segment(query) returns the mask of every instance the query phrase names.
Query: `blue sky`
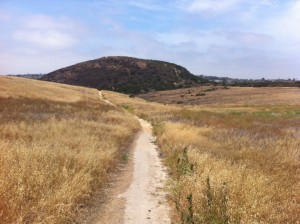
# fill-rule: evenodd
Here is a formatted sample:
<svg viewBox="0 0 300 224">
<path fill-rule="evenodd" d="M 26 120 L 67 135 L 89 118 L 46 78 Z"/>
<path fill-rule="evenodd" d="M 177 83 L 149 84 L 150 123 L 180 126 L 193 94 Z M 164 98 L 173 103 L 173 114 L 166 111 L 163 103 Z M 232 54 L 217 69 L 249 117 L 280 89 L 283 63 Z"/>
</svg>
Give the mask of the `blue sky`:
<svg viewBox="0 0 300 224">
<path fill-rule="evenodd" d="M 30 0 L 0 0 L 0 74 L 48 73 L 54 70 L 80 62 L 107 56 L 125 55 L 142 58 L 162 60 L 176 63 L 185 67 L 195 74 L 213 75 L 246 78 L 300 78 L 300 0 L 165 0 L 69 0 L 54 0 L 50 1 Z"/>
</svg>

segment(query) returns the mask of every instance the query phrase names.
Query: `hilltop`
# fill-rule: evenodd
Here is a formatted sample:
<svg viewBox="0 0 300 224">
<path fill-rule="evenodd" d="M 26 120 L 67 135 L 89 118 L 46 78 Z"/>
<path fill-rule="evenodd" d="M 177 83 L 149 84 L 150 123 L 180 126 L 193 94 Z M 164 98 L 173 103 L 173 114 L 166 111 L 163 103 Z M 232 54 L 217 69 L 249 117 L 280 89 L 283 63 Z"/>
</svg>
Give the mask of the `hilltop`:
<svg viewBox="0 0 300 224">
<path fill-rule="evenodd" d="M 202 82 L 200 78 L 192 74 L 184 67 L 171 63 L 162 61 L 141 59 L 129 57 L 117 56 L 113 56 L 109 57 L 105 57 L 80 63 L 54 71 L 41 78 L 41 80 L 49 81 L 68 84 L 90 87 L 99 89 L 112 90 L 125 93 L 136 93 L 147 92 L 153 90 L 166 90 L 193 86 Z"/>
</svg>

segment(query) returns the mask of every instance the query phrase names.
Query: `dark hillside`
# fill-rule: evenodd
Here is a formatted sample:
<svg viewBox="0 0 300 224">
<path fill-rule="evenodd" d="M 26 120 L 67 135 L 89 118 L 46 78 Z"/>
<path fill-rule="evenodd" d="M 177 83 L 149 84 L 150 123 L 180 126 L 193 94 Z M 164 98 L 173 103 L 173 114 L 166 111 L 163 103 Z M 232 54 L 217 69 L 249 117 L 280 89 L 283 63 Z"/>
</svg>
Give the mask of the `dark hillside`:
<svg viewBox="0 0 300 224">
<path fill-rule="evenodd" d="M 186 87 L 190 87 L 202 82 L 200 78 L 191 74 L 188 70 L 181 66 L 171 63 L 161 61 L 140 59 L 128 57 L 116 56 L 112 57 L 105 57 L 98 59 L 80 63 L 54 71 L 42 77 L 42 80 L 62 83 L 83 86 L 91 87 L 99 89 L 112 90 L 125 93 L 136 93 L 147 92 L 153 90 L 166 90 Z"/>
</svg>

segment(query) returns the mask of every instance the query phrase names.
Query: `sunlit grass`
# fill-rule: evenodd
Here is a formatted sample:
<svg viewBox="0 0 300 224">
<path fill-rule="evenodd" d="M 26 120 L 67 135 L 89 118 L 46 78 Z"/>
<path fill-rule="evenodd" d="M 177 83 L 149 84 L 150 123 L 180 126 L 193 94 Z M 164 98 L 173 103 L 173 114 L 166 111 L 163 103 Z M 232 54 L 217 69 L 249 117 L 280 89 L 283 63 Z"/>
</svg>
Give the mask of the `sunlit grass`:
<svg viewBox="0 0 300 224">
<path fill-rule="evenodd" d="M 101 102 L 97 90 L 34 81 L 33 85 L 29 80 L 20 92 L 17 88 L 21 88 L 20 80 L 16 78 L 10 79 L 5 84 L 1 83 L 1 88 L 6 90 L 0 93 L 0 217 L 1 223 L 74 223 L 78 210 L 89 200 L 90 196 L 104 184 L 108 177 L 108 172 L 113 169 L 132 141 L 135 134 L 139 127 L 137 121 L 131 116 L 121 110 Z"/>
<path fill-rule="evenodd" d="M 179 219 L 183 223 L 297 223 L 300 219 L 300 182 L 299 178 L 300 160 L 300 105 L 281 105 L 283 99 L 277 101 L 271 98 L 269 104 L 264 106 L 260 103 L 252 105 L 223 105 L 197 106 L 171 106 L 148 102 L 137 98 L 133 99 L 117 93 L 105 92 L 106 98 L 121 106 L 127 105 L 131 112 L 143 117 L 153 123 L 158 143 L 165 156 L 165 163 L 169 167 L 172 178 L 168 186 L 169 192 Z"/>
</svg>

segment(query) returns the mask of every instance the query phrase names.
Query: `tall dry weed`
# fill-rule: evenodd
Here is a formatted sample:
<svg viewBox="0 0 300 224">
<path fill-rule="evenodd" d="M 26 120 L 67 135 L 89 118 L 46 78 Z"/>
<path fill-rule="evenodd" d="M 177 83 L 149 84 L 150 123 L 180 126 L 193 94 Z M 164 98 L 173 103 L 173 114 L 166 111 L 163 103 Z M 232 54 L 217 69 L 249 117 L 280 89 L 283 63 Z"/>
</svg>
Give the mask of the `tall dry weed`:
<svg viewBox="0 0 300 224">
<path fill-rule="evenodd" d="M 74 223 L 77 212 L 87 201 L 94 191 L 100 188 L 107 179 L 109 171 L 113 169 L 126 148 L 131 142 L 138 128 L 138 124 L 136 120 L 121 110 L 105 104 L 101 102 L 97 91 L 87 89 L 88 97 L 80 90 L 75 98 L 81 100 L 74 102 L 68 97 L 65 103 L 61 94 L 58 101 L 42 98 L 36 98 L 20 96 L 11 90 L 9 97 L 0 97 L 0 217 L 1 223 Z M 63 92 L 68 96 L 68 89 Z M 49 86 L 47 91 L 51 92 L 51 86 Z M 74 94 L 73 89 L 69 94 Z M 5 90 L 7 95 L 9 90 Z"/>
<path fill-rule="evenodd" d="M 158 143 L 165 156 L 165 161 L 173 178 L 168 185 L 169 192 L 179 217 L 178 222 L 185 223 L 300 223 L 300 182 L 299 178 L 300 160 L 300 107 L 296 105 L 277 105 L 273 101 L 273 105 L 243 106 L 228 105 L 196 106 L 192 107 L 183 105 L 179 107 L 151 103 L 137 98 L 133 99 L 121 94 L 106 92 L 107 98 L 121 106 L 131 108 L 131 112 L 143 117 L 153 123 Z"/>
</svg>

